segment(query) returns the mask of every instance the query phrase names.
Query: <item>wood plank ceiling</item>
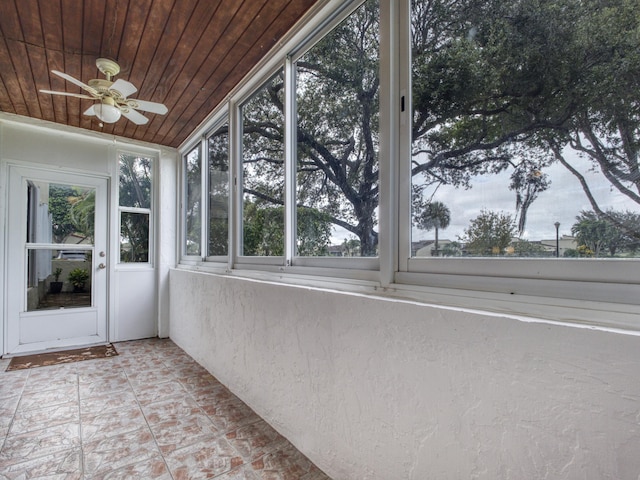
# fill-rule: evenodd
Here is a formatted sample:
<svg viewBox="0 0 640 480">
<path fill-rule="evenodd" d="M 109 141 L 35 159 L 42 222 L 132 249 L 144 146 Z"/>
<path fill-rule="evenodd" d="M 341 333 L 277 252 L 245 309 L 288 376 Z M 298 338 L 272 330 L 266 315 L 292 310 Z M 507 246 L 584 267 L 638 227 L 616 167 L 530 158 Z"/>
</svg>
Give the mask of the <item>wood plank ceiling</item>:
<svg viewBox="0 0 640 480">
<path fill-rule="evenodd" d="M 226 95 L 317 0 L 0 0 L 0 111 L 31 117 L 173 147 L 179 146 L 185 139 L 223 99 Z M 93 101 L 39 93 L 39 89 L 83 93 L 80 88 L 51 73 L 54 68 L 87 83 L 89 79 L 105 77 L 96 69 L 95 60 L 100 57 L 111 58 L 119 63 L 122 71 L 116 77 L 132 82 L 140 90 L 130 97 L 164 103 L 170 111 L 165 116 L 144 113 L 151 120 L 147 125 L 137 126 L 124 118 L 115 123 L 102 126 L 97 118 L 81 115 Z"/>
</svg>

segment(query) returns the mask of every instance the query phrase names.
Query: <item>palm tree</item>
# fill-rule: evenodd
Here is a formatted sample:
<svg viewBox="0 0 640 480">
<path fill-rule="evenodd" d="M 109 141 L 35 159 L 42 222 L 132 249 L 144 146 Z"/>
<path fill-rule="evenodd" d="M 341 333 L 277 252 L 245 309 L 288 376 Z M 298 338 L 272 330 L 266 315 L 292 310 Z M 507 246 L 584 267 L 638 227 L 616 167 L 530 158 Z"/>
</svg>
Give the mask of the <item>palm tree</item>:
<svg viewBox="0 0 640 480">
<path fill-rule="evenodd" d="M 424 209 L 418 220 L 418 227 L 425 230 L 435 229 L 435 256 L 438 256 L 438 235 L 439 229 L 446 229 L 450 223 L 450 210 L 444 203 L 437 201 L 433 201 L 426 204 Z"/>
</svg>

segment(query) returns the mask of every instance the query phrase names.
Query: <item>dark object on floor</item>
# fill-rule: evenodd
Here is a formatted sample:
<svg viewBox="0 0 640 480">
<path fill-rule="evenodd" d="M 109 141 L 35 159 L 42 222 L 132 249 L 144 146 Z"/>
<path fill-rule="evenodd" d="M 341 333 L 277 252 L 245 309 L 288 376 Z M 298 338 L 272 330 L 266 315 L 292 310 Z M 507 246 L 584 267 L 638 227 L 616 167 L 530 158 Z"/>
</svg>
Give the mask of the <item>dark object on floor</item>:
<svg viewBox="0 0 640 480">
<path fill-rule="evenodd" d="M 38 354 L 16 357 L 12 358 L 7 371 L 54 365 L 94 359 L 106 358 L 119 355 L 112 344 L 103 345 L 71 350 Z"/>
</svg>

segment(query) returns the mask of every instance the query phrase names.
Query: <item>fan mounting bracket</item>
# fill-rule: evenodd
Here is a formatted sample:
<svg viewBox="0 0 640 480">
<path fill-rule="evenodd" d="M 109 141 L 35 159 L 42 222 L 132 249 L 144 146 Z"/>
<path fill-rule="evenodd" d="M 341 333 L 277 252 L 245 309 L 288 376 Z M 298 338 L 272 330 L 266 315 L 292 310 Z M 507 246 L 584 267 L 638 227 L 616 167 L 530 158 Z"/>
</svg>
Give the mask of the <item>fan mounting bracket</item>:
<svg viewBox="0 0 640 480">
<path fill-rule="evenodd" d="M 120 72 L 120 66 L 114 61 L 109 59 L 103 58 L 97 58 L 96 61 L 96 65 L 99 71 L 103 73 L 107 78 L 109 80 Z"/>
</svg>

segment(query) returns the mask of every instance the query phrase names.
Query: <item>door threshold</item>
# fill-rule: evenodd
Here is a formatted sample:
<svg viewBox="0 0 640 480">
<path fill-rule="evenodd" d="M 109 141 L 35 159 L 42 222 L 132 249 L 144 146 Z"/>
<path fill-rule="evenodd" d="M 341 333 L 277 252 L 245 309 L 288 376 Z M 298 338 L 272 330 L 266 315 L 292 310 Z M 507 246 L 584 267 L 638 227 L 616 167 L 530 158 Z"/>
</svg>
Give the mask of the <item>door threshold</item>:
<svg viewBox="0 0 640 480">
<path fill-rule="evenodd" d="M 112 343 L 103 341 L 102 342 L 81 344 L 77 345 L 71 345 L 55 347 L 47 348 L 38 350 L 26 351 L 15 353 L 8 353 L 0 356 L 0 358 L 5 359 L 10 359 L 16 357 L 20 357 L 30 355 L 34 355 L 46 353 L 51 353 L 62 352 L 62 351 L 79 349 L 97 346 L 108 345 Z"/>
</svg>

